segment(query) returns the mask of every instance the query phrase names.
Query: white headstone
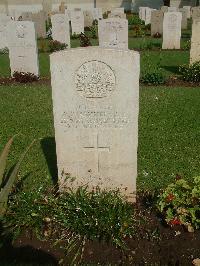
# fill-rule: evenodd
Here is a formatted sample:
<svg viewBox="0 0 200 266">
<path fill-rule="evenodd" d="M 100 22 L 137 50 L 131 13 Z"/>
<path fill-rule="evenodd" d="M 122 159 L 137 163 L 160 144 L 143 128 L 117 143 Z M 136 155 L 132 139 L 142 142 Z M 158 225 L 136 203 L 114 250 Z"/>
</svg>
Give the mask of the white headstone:
<svg viewBox="0 0 200 266">
<path fill-rule="evenodd" d="M 104 19 L 99 21 L 98 31 L 99 37 L 99 46 L 101 47 L 108 48 L 127 49 L 128 49 L 128 21 L 125 19 L 111 18 L 107 18 L 109 19 Z"/>
<path fill-rule="evenodd" d="M 162 36 L 163 30 L 163 21 L 164 15 L 163 11 L 159 10 L 155 10 L 157 11 L 152 11 L 151 16 L 151 36 L 153 36 L 157 33 L 161 34 Z"/>
<path fill-rule="evenodd" d="M 190 62 L 191 64 L 195 62 L 200 61 L 200 17 L 199 19 L 195 19 L 193 22 L 192 29 L 192 34 L 191 45 L 190 58 Z"/>
<path fill-rule="evenodd" d="M 181 28 L 184 29 L 182 30 L 187 29 L 187 10 L 186 10 L 182 8 L 180 8 L 179 11 L 180 12 L 182 13 L 182 17 Z"/>
<path fill-rule="evenodd" d="M 52 16 L 51 15 L 52 29 L 52 36 L 53 40 L 56 40 L 60 42 L 60 43 L 67 44 L 69 49 L 70 47 L 70 33 L 69 22 L 68 17 L 64 14 L 56 14 Z"/>
<path fill-rule="evenodd" d="M 168 6 L 163 6 L 162 5 L 161 10 L 163 13 L 168 12 Z"/>
<path fill-rule="evenodd" d="M 176 7 L 168 7 L 168 12 L 177 12 L 178 10 L 178 8 Z"/>
<path fill-rule="evenodd" d="M 113 49 L 104 49 L 97 47 L 71 49 L 55 53 L 51 55 L 51 68 L 54 112 L 54 120 L 56 144 L 58 171 L 60 190 L 62 191 L 66 188 L 71 187 L 75 189 L 86 184 L 89 190 L 93 190 L 97 185 L 103 189 L 114 189 L 119 188 L 122 193 L 127 196 L 130 201 L 134 201 L 136 189 L 137 165 L 138 127 L 139 99 L 139 54 L 130 50 L 125 51 Z M 74 182 L 69 177 L 76 178 Z"/>
<path fill-rule="evenodd" d="M 200 18 L 200 6 L 196 6 L 198 7 L 192 7 L 191 12 L 192 18 L 193 20 L 196 19 Z"/>
<path fill-rule="evenodd" d="M 146 7 L 139 7 L 139 18 L 144 21 L 145 21 L 146 15 Z"/>
<path fill-rule="evenodd" d="M 79 34 L 84 33 L 84 16 L 82 11 L 70 11 L 71 26 L 72 28 L 72 34 Z"/>
<path fill-rule="evenodd" d="M 8 16 L 4 14 L 0 14 L 0 50 L 6 48 L 8 46 L 6 34 L 6 28 L 8 24 L 11 20 L 11 17 Z"/>
<path fill-rule="evenodd" d="M 91 10 L 85 10 L 87 11 L 83 11 L 84 17 L 84 27 L 91 27 L 93 24 L 93 15 Z"/>
<path fill-rule="evenodd" d="M 108 14 L 108 18 L 117 18 L 126 19 L 126 14 L 125 13 L 117 12 L 119 13 L 116 12 L 112 13 L 112 12 Z"/>
<path fill-rule="evenodd" d="M 93 18 L 94 20 L 98 20 L 103 19 L 103 17 L 102 8 L 96 8 L 92 9 Z"/>
<path fill-rule="evenodd" d="M 7 34 L 9 53 L 11 72 L 11 76 L 15 71 L 20 72 L 28 72 L 33 74 L 37 76 L 39 75 L 38 58 L 37 48 L 36 35 L 34 24 L 33 22 L 27 21 L 13 21 L 8 23 L 7 30 Z"/>
<path fill-rule="evenodd" d="M 162 49 L 180 49 L 181 28 L 181 26 L 182 14 L 179 12 L 166 12 L 168 13 L 164 13 L 163 32 L 163 42 Z"/>
<path fill-rule="evenodd" d="M 187 12 L 187 18 L 190 19 L 191 17 L 191 6 L 183 6 L 183 10 L 184 8 Z"/>
</svg>

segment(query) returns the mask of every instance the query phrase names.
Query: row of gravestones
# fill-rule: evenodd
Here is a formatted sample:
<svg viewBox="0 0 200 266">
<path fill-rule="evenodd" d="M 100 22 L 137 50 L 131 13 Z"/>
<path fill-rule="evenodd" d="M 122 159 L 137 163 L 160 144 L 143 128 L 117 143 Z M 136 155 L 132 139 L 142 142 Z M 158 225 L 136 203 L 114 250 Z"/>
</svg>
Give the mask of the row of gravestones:
<svg viewBox="0 0 200 266">
<path fill-rule="evenodd" d="M 153 23 L 152 22 L 152 13 L 156 11 L 160 11 L 161 14 L 168 12 L 181 12 L 182 14 L 183 19 L 182 24 L 183 30 L 187 22 L 187 18 L 188 19 L 192 17 L 192 19 L 196 19 L 200 18 L 200 7 L 183 6 L 183 8 L 171 7 L 166 6 L 162 6 L 160 10 L 153 9 L 148 7 L 140 7 L 139 10 L 139 18 L 145 22 L 145 25 Z"/>
<path fill-rule="evenodd" d="M 35 24 L 30 21 L 13 21 L 10 19 L 6 21 L 6 30 L 4 31 L 5 35 L 6 45 L 8 47 L 10 60 L 11 76 L 15 72 L 28 72 L 32 73 L 37 76 L 39 75 L 38 59 L 37 48 L 37 40 L 35 30 Z M 126 19 L 112 18 L 107 19 L 99 19 L 99 39 L 100 47 L 116 48 L 123 49 L 128 49 L 128 23 Z M 78 34 L 84 31 L 84 22 L 79 19 L 79 15 L 80 11 L 74 11 L 70 13 L 70 17 L 65 14 L 56 14 L 51 16 L 52 28 L 52 35 L 53 39 L 68 45 L 68 48 L 70 48 L 70 34 L 69 25 L 70 19 L 74 33 Z M 75 17 L 76 22 L 74 26 L 73 22 L 73 17 Z M 9 17 L 5 16 L 6 20 Z"/>
<path fill-rule="evenodd" d="M 153 36 L 157 34 L 163 35 L 163 40 L 162 49 L 180 49 L 181 33 L 181 29 L 187 29 L 188 23 L 188 18 L 192 17 L 193 22 L 192 29 L 191 51 L 190 56 L 190 62 L 193 63 L 200 60 L 200 46 L 199 42 L 200 38 L 200 7 L 196 7 L 192 8 L 188 6 L 186 6 L 179 10 L 175 7 L 164 7 L 159 10 L 151 10 L 150 8 L 142 7 L 140 9 L 140 17 L 142 17 L 142 12 L 148 10 L 147 14 L 151 17 L 147 20 L 151 22 L 151 35 Z"/>
<path fill-rule="evenodd" d="M 38 66 L 37 43 L 34 24 L 33 22 L 25 21 L 12 21 L 8 23 L 6 40 L 8 43 L 11 71 L 12 76 L 15 71 L 22 72 L 29 72 L 39 76 Z M 103 19 L 99 21 L 98 29 L 99 35 L 99 46 L 106 48 L 115 48 L 124 50 L 128 50 L 128 23 L 126 19 L 112 18 L 107 19 Z M 165 13 L 163 26 L 163 49 L 169 49 L 180 48 L 181 28 L 181 13 L 175 12 Z M 53 39 L 66 44 L 67 44 L 70 49 L 70 41 L 69 20 L 65 14 L 52 15 L 52 33 Z M 191 52 L 191 63 L 200 60 L 200 48 L 199 44 L 200 28 L 200 19 L 195 19 L 193 24 Z"/>
</svg>

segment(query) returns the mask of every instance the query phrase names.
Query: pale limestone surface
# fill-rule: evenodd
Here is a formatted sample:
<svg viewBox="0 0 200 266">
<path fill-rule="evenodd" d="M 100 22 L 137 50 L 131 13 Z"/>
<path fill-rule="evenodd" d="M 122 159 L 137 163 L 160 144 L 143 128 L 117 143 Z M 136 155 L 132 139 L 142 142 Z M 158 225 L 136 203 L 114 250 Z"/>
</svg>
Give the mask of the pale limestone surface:
<svg viewBox="0 0 200 266">
<path fill-rule="evenodd" d="M 3 49 L 7 47 L 8 46 L 6 34 L 6 28 L 8 24 L 11 20 L 11 17 L 10 17 L 5 14 L 0 14 L 0 49 Z"/>
<path fill-rule="evenodd" d="M 168 12 L 168 6 L 162 6 L 160 9 L 163 13 Z"/>
<path fill-rule="evenodd" d="M 94 20 L 98 20 L 103 19 L 103 15 L 102 8 L 93 8 L 92 10 L 93 18 Z"/>
<path fill-rule="evenodd" d="M 31 20 L 35 23 L 35 27 L 36 33 L 38 38 L 46 38 L 46 20 L 47 16 L 46 12 L 42 11 L 41 11 L 37 13 L 33 13 L 32 18 L 34 20 Z"/>
<path fill-rule="evenodd" d="M 12 76 L 15 71 L 22 72 L 27 72 L 35 74 L 37 76 L 39 75 L 38 58 L 37 48 L 36 35 L 34 24 L 33 22 L 27 21 L 11 21 L 10 23 L 9 21 L 7 28 L 7 33 L 6 31 L 7 36 L 9 52 L 11 74 Z"/>
<path fill-rule="evenodd" d="M 117 18 L 126 19 L 126 14 L 125 13 L 117 12 L 113 12 L 112 14 L 112 12 L 108 14 L 108 18 Z"/>
<path fill-rule="evenodd" d="M 124 49 L 128 49 L 128 22 L 126 19 L 112 18 L 107 18 L 109 19 L 104 19 L 99 21 L 98 29 L 99 41 L 99 45 L 100 47 L 109 48 Z"/>
<path fill-rule="evenodd" d="M 183 6 L 183 10 L 184 8 L 187 12 L 187 18 L 190 19 L 191 17 L 191 6 Z"/>
<path fill-rule="evenodd" d="M 155 10 L 157 11 L 152 11 L 151 16 L 151 36 L 153 36 L 157 33 L 158 33 L 162 35 L 163 31 L 163 23 L 164 15 L 163 11 L 159 10 Z"/>
<path fill-rule="evenodd" d="M 84 27 L 91 27 L 93 24 L 93 15 L 91 10 L 86 10 L 88 11 L 83 11 L 84 17 Z"/>
<path fill-rule="evenodd" d="M 19 20 L 26 21 L 30 21 L 34 22 L 35 26 L 36 33 L 38 38 L 46 38 L 46 19 L 47 17 L 46 12 L 42 11 L 36 13 L 28 12 L 23 12 Z"/>
<path fill-rule="evenodd" d="M 139 7 L 139 18 L 144 21 L 145 21 L 146 15 L 146 7 Z"/>
<path fill-rule="evenodd" d="M 166 12 L 168 13 L 164 13 L 163 30 L 163 40 L 162 49 L 180 49 L 181 30 L 181 24 L 182 16 L 181 12 Z"/>
<path fill-rule="evenodd" d="M 178 8 L 176 7 L 171 7 L 173 6 L 169 7 L 168 8 L 168 12 L 177 12 L 178 10 Z"/>
<path fill-rule="evenodd" d="M 191 64 L 197 61 L 200 61 L 200 18 L 198 19 L 194 19 L 192 27 L 192 36 L 191 43 L 190 58 L 190 62 Z"/>
<path fill-rule="evenodd" d="M 56 40 L 60 42 L 60 43 L 67 44 L 69 49 L 71 47 L 70 44 L 70 33 L 69 20 L 67 16 L 68 15 L 62 14 L 56 14 L 52 16 L 51 15 L 52 29 L 52 36 L 53 40 Z"/>
<path fill-rule="evenodd" d="M 139 53 L 127 50 L 106 49 L 97 47 L 72 49 L 55 53 L 50 56 L 51 66 L 51 75 L 53 95 L 54 120 L 56 145 L 59 182 L 61 191 L 68 187 L 76 188 L 83 185 L 87 185 L 90 190 L 97 186 L 107 189 L 113 189 L 118 188 L 128 197 L 130 201 L 134 201 L 136 189 L 137 164 L 138 128 L 139 98 Z M 64 173 L 69 177 L 76 177 L 76 181 L 72 182 L 70 178 L 66 179 Z"/>
<path fill-rule="evenodd" d="M 146 7 L 145 12 L 145 25 L 151 24 L 151 17 L 152 9 L 148 7 Z"/>
<path fill-rule="evenodd" d="M 186 10 L 182 8 L 181 9 L 180 7 L 179 12 L 183 13 L 182 14 L 181 29 L 184 29 L 182 30 L 187 29 L 187 10 Z"/>
<path fill-rule="evenodd" d="M 196 7 L 193 7 L 191 10 L 191 15 L 193 20 L 196 19 L 200 18 L 200 6 Z"/>
<path fill-rule="evenodd" d="M 84 33 L 84 18 L 83 11 L 77 11 L 73 10 L 75 11 L 70 11 L 71 26 L 72 30 L 72 34 L 79 34 Z"/>
<path fill-rule="evenodd" d="M 124 13 L 124 8 L 115 8 L 110 12 L 115 13 Z"/>
</svg>

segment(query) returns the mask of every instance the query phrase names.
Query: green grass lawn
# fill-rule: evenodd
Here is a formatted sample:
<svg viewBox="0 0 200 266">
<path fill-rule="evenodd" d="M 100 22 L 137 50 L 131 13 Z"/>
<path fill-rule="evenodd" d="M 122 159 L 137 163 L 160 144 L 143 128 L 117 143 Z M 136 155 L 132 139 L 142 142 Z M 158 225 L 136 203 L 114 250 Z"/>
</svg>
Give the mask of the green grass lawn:
<svg viewBox="0 0 200 266">
<path fill-rule="evenodd" d="M 140 92 L 139 142 L 138 157 L 138 186 L 142 189 L 154 189 L 166 186 L 174 177 L 177 173 L 187 178 L 200 174 L 200 120 L 199 116 L 200 110 L 199 100 L 200 96 L 200 88 L 195 88 L 141 87 Z M 9 162 L 13 162 L 27 145 L 34 139 L 38 140 L 30 152 L 23 164 L 21 171 L 21 176 L 28 176 L 25 183 L 28 189 L 39 186 L 40 182 L 48 181 L 50 183 L 52 178 L 55 178 L 56 164 L 54 136 L 51 91 L 50 87 L 46 86 L 30 85 L 15 85 L 11 86 L 0 86 L 0 150 L 7 141 L 12 135 L 20 134 L 15 140 Z"/>
</svg>

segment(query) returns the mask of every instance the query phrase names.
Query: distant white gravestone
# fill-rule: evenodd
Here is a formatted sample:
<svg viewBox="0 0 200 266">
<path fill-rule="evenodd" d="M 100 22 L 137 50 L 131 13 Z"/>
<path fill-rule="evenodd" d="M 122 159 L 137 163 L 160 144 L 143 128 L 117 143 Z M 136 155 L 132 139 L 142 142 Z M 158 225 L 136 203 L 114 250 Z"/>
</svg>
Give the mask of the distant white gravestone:
<svg viewBox="0 0 200 266">
<path fill-rule="evenodd" d="M 163 40 L 162 49 L 180 49 L 181 30 L 181 26 L 182 14 L 179 12 L 166 12 L 168 13 L 164 13 L 163 32 Z"/>
<path fill-rule="evenodd" d="M 27 21 L 13 21 L 8 23 L 7 30 L 7 34 L 9 53 L 11 72 L 11 76 L 15 72 L 28 72 L 33 74 L 37 76 L 39 75 L 38 58 L 37 48 L 36 35 L 34 24 L 33 22 Z"/>
<path fill-rule="evenodd" d="M 163 11 L 159 10 L 155 10 L 157 11 L 152 11 L 151 16 L 151 36 L 153 36 L 157 33 L 161 34 L 162 36 L 163 30 L 163 21 L 164 15 Z"/>
<path fill-rule="evenodd" d="M 70 48 L 70 33 L 69 20 L 67 15 L 63 14 L 56 14 L 51 16 L 52 28 L 52 36 L 53 40 L 56 40 L 60 42 L 60 43 L 67 44 L 68 48 Z"/>
<path fill-rule="evenodd" d="M 190 62 L 191 64 L 196 62 L 199 61 L 200 61 L 200 18 L 198 19 L 194 19 L 192 27 L 192 36 L 191 43 L 190 58 Z"/>
<path fill-rule="evenodd" d="M 87 185 L 90 190 L 99 185 L 102 189 L 113 189 L 118 188 L 128 197 L 130 201 L 134 201 L 134 194 L 136 190 L 137 164 L 138 128 L 139 98 L 139 53 L 127 50 L 105 49 L 97 47 L 71 49 L 55 53 L 50 56 L 52 81 L 54 118 L 57 158 L 59 181 L 61 191 L 68 187 L 76 188 L 80 186 Z M 68 177 L 76 177 L 74 182 Z M 68 178 L 62 175 L 62 172 L 66 174 Z"/>
<path fill-rule="evenodd" d="M 6 28 L 8 24 L 11 20 L 11 17 L 8 16 L 4 14 L 0 14 L 0 50 L 6 48 L 8 46 L 6 34 Z"/>
<path fill-rule="evenodd" d="M 70 11 L 71 26 L 72 30 L 72 34 L 79 34 L 84 33 L 84 18 L 83 11 Z"/>
<path fill-rule="evenodd" d="M 99 21 L 98 29 L 99 39 L 99 46 L 101 47 L 108 48 L 127 49 L 128 49 L 128 22 L 126 19 L 112 18 L 107 18 L 109 19 L 104 19 Z"/>
</svg>

